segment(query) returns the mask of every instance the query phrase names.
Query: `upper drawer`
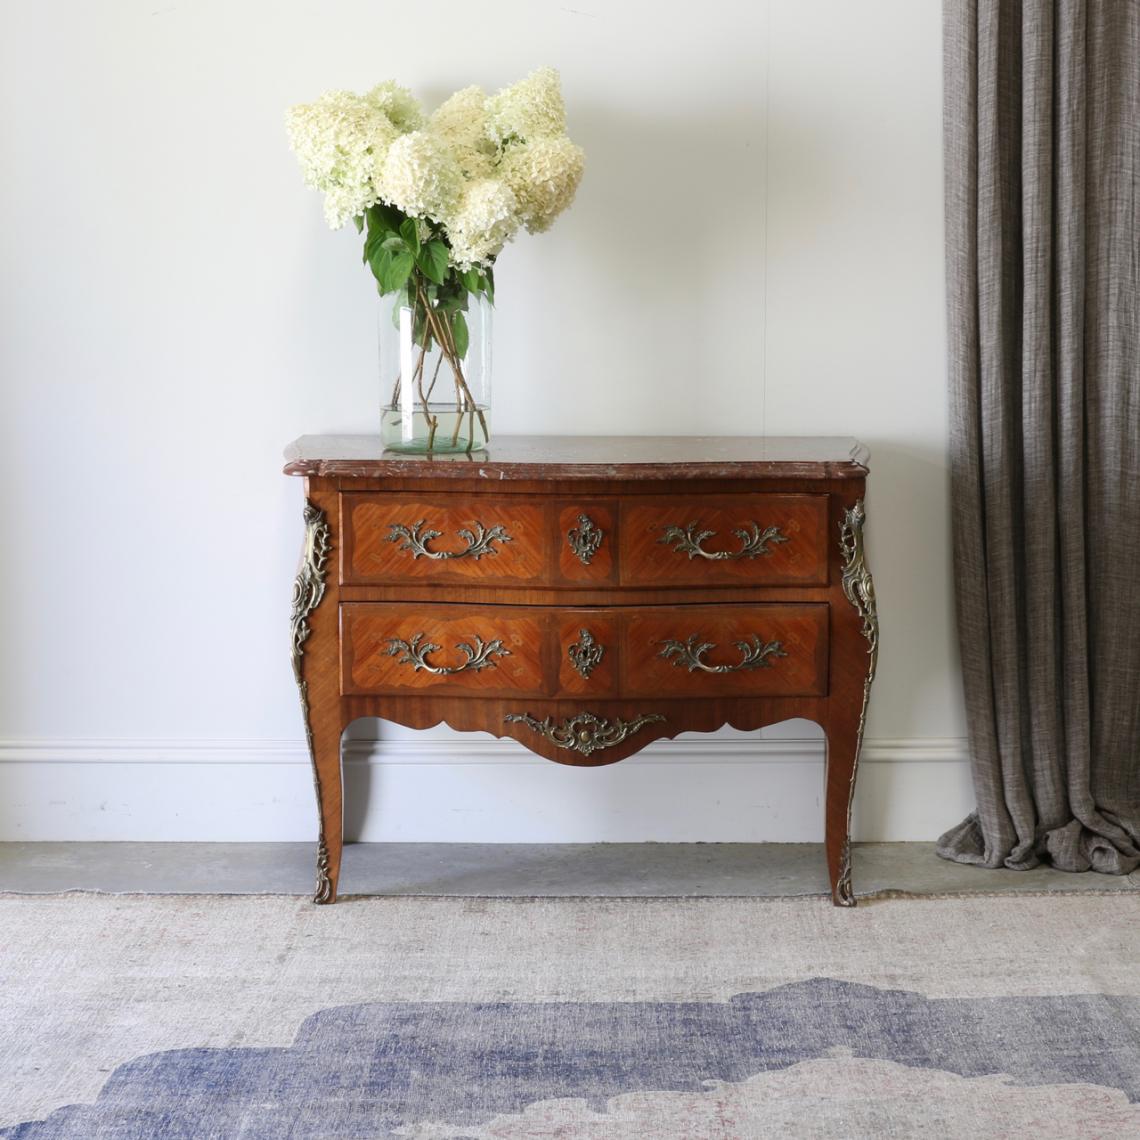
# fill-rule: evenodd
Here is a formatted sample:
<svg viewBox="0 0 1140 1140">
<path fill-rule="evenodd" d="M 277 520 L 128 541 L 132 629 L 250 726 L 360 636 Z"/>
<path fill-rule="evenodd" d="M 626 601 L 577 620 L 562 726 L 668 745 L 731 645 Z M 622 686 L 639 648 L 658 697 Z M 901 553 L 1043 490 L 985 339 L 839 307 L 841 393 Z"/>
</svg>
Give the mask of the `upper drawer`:
<svg viewBox="0 0 1140 1140">
<path fill-rule="evenodd" d="M 654 586 L 826 585 L 828 581 L 827 495 L 760 494 L 724 496 L 713 498 L 640 498 L 622 503 L 619 560 L 621 585 Z"/>
<path fill-rule="evenodd" d="M 537 584 L 546 578 L 545 527 L 546 512 L 542 501 L 520 496 L 493 500 L 477 497 L 352 493 L 341 495 L 342 527 L 344 537 L 343 582 L 359 584 L 392 583 L 420 580 L 494 584 L 499 583 Z"/>
</svg>

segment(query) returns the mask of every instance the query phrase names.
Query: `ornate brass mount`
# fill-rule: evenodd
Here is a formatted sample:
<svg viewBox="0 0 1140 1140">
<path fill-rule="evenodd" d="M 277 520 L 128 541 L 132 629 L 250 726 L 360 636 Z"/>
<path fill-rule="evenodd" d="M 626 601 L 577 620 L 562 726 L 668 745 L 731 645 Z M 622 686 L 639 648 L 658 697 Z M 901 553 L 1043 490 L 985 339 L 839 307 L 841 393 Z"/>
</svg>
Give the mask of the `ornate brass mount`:
<svg viewBox="0 0 1140 1140">
<path fill-rule="evenodd" d="M 864 541 L 865 507 L 861 499 L 851 508 L 845 509 L 840 525 L 840 546 L 843 562 L 841 582 L 845 596 L 862 620 L 862 633 L 868 643 L 868 669 L 865 677 L 862 704 L 856 737 L 855 756 L 848 793 L 847 834 L 841 857 L 841 869 L 836 886 L 836 899 L 842 906 L 855 906 L 855 899 L 851 882 L 850 843 L 851 815 L 854 789 L 870 694 L 877 666 L 879 627 L 873 579 L 866 563 Z"/>
<path fill-rule="evenodd" d="M 427 661 L 427 655 L 440 649 L 439 645 L 428 642 L 422 643 L 426 634 L 421 632 L 412 636 L 409 642 L 394 637 L 387 640 L 389 656 L 399 657 L 398 664 L 412 664 L 414 671 L 424 670 L 434 675 L 453 675 L 468 670 L 477 671 L 495 665 L 494 657 L 511 655 L 499 638 L 486 643 L 477 634 L 472 638 L 473 644 L 462 642 L 455 645 L 468 659 L 458 666 L 436 666 Z"/>
<path fill-rule="evenodd" d="M 307 500 L 304 507 L 305 536 L 301 562 L 293 587 L 291 613 L 291 659 L 301 705 L 315 788 L 319 820 L 317 878 L 313 902 L 326 903 L 332 899 L 332 886 L 328 871 L 329 865 L 328 850 L 324 831 L 322 797 L 317 772 L 312 729 L 310 723 L 306 681 L 303 674 L 302 662 L 305 643 L 312 630 L 307 620 L 320 603 L 325 593 L 327 564 L 331 553 L 331 535 L 325 512 Z"/>
<path fill-rule="evenodd" d="M 700 671 L 713 674 L 722 674 L 771 667 L 774 659 L 788 656 L 781 643 L 777 641 L 765 643 L 754 634 L 749 639 L 733 642 L 743 657 L 739 663 L 728 665 L 710 665 L 702 660 L 704 654 L 715 647 L 715 643 L 701 642 L 699 634 L 693 634 L 685 642 L 669 639 L 662 642 L 663 648 L 658 656 L 672 659 L 675 666 L 687 668 L 689 672 Z"/>
<path fill-rule="evenodd" d="M 410 527 L 397 523 L 389 524 L 388 542 L 401 542 L 400 549 L 410 551 L 414 559 L 425 557 L 436 560 L 470 557 L 477 561 L 484 555 L 496 555 L 499 551 L 493 546 L 496 542 L 505 543 L 513 540 L 502 525 L 495 525 L 487 529 L 481 522 L 473 521 L 470 525 L 472 529 L 460 529 L 457 535 L 467 543 L 466 548 L 455 551 L 433 551 L 428 548 L 428 543 L 440 536 L 442 532 L 429 529 L 423 530 L 426 520 L 421 518 Z"/>
<path fill-rule="evenodd" d="M 589 565 L 593 557 L 597 552 L 603 540 L 604 532 L 585 514 L 579 514 L 578 519 L 578 526 L 570 529 L 567 534 L 567 540 L 573 552 L 584 565 Z"/>
<path fill-rule="evenodd" d="M 586 712 L 565 719 L 561 725 L 555 725 L 550 715 L 541 721 L 527 714 L 507 714 L 505 722 L 524 724 L 560 748 L 577 751 L 585 755 L 619 744 L 646 724 L 665 721 L 665 717 L 660 714 L 642 714 L 627 722 L 619 717 L 611 721 Z"/>
<path fill-rule="evenodd" d="M 863 532 L 865 520 L 864 501 L 858 500 L 853 508 L 846 510 L 840 526 L 840 542 L 843 559 L 843 567 L 841 581 L 845 596 L 862 617 L 862 632 L 869 644 L 868 653 L 870 657 L 867 683 L 868 687 L 873 679 L 877 663 L 878 635 L 877 608 L 873 581 L 865 559 Z"/>
<path fill-rule="evenodd" d="M 302 704 L 306 704 L 306 691 L 301 669 L 303 646 L 310 634 L 308 618 L 324 596 L 326 568 L 331 550 L 330 530 L 323 511 L 307 500 L 304 507 L 305 536 L 301 562 L 293 587 L 291 614 L 291 657 L 295 678 L 301 689 Z"/>
<path fill-rule="evenodd" d="M 664 534 L 657 542 L 671 545 L 675 552 L 686 554 L 690 560 L 698 556 L 708 560 L 735 560 L 745 558 L 750 559 L 771 553 L 769 546 L 789 541 L 776 526 L 770 526 L 761 530 L 759 523 L 752 522 L 750 529 L 742 528 L 734 529 L 732 533 L 741 541 L 741 548 L 736 551 L 720 551 L 712 552 L 704 550 L 701 545 L 704 540 L 717 534 L 714 530 L 698 530 L 700 522 L 695 520 L 683 528 L 671 525 L 663 528 Z"/>
<path fill-rule="evenodd" d="M 568 648 L 568 657 L 577 672 L 584 678 L 588 679 L 594 668 L 601 662 L 605 651 L 603 646 L 596 642 L 592 634 L 586 629 L 581 629 L 579 633 L 579 640 Z"/>
</svg>

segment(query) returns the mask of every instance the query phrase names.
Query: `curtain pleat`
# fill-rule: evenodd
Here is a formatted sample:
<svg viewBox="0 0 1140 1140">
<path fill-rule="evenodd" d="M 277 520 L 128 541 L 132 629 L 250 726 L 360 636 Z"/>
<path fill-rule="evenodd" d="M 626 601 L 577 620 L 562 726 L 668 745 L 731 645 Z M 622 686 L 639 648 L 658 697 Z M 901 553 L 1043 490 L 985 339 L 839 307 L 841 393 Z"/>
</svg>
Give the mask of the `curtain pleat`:
<svg viewBox="0 0 1140 1140">
<path fill-rule="evenodd" d="M 939 840 L 939 855 L 964 862 L 1024 869 L 1046 860 L 1063 869 L 1127 873 L 1140 865 L 1140 168 L 1140 3 L 1132 0 L 947 0 L 944 6 L 946 213 L 953 548 L 958 625 L 977 811 Z"/>
</svg>

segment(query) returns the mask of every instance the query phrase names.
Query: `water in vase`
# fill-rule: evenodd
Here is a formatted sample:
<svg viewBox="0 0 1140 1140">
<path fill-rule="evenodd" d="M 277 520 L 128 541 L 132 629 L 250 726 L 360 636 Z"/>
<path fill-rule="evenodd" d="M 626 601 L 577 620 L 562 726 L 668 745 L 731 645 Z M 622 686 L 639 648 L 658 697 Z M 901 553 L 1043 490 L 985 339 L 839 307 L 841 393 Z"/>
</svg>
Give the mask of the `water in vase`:
<svg viewBox="0 0 1140 1140">
<path fill-rule="evenodd" d="M 472 410 L 457 411 L 455 404 L 431 403 L 425 415 L 422 405 L 417 405 L 412 415 L 408 416 L 399 408 L 385 407 L 382 411 L 382 442 L 385 449 L 398 452 L 443 454 L 483 450 L 487 446 L 490 430 L 490 409 L 488 405 L 478 405 Z"/>
</svg>

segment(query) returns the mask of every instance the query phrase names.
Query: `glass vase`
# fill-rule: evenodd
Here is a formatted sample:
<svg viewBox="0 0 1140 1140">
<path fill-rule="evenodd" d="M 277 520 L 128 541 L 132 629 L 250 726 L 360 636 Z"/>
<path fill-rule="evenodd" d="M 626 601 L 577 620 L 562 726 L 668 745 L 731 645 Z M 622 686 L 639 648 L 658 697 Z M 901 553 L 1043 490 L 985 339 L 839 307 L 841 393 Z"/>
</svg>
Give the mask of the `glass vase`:
<svg viewBox="0 0 1140 1140">
<path fill-rule="evenodd" d="M 491 305 L 483 295 L 440 296 L 431 284 L 414 277 L 406 289 L 380 298 L 379 335 L 381 393 L 381 431 L 383 447 L 392 451 L 431 454 L 461 453 L 484 449 L 490 437 L 491 331 Z"/>
</svg>

